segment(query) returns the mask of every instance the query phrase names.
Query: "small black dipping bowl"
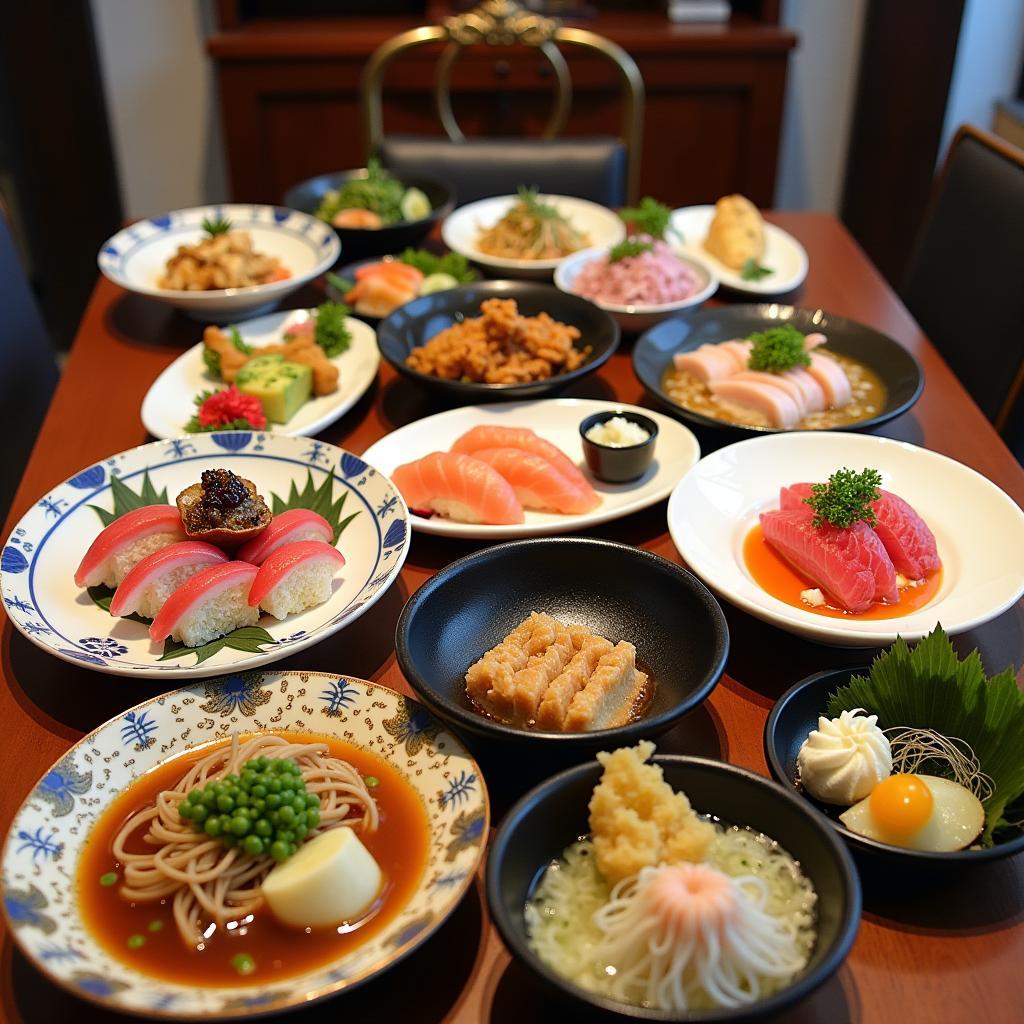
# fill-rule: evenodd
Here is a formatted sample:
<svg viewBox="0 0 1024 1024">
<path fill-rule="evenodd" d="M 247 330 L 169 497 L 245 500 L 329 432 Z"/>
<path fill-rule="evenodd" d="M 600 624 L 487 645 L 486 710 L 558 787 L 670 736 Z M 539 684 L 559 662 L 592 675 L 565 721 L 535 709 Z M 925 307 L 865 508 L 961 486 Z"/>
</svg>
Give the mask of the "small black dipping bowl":
<svg viewBox="0 0 1024 1024">
<path fill-rule="evenodd" d="M 449 187 L 433 179 L 401 177 L 401 182 L 407 188 L 417 187 L 429 198 L 433 210 L 428 216 L 412 221 L 399 221 L 378 229 L 366 229 L 333 227 L 341 242 L 341 257 L 348 261 L 397 252 L 409 246 L 416 246 L 425 239 L 437 223 L 449 214 L 454 207 L 454 194 Z M 315 216 L 322 200 L 327 192 L 336 190 L 349 179 L 366 177 L 367 173 L 365 167 L 317 176 L 292 186 L 283 196 L 283 205 Z"/>
<path fill-rule="evenodd" d="M 608 483 L 623 483 L 638 479 L 646 472 L 653 459 L 658 431 L 658 425 L 652 418 L 632 412 L 612 410 L 593 414 L 582 421 L 579 427 L 585 459 L 589 468 L 595 477 Z M 620 417 L 639 426 L 648 432 L 648 439 L 638 443 L 624 446 L 613 446 L 596 442 L 587 437 L 587 432 L 595 426 L 606 422 L 615 417 Z"/>
<path fill-rule="evenodd" d="M 609 314 L 581 297 L 562 292 L 548 284 L 524 281 L 505 281 L 499 280 L 474 283 L 420 297 L 402 306 L 379 323 L 377 334 L 378 345 L 382 355 L 398 372 L 427 388 L 470 403 L 532 397 L 553 392 L 597 369 L 613 354 L 620 341 L 620 328 Z M 515 300 L 521 315 L 533 317 L 545 311 L 552 319 L 577 327 L 581 334 L 575 346 L 590 350 L 584 362 L 576 369 L 541 380 L 523 383 L 491 384 L 444 379 L 412 369 L 404 363 L 412 349 L 424 344 L 441 331 L 468 318 L 480 317 L 480 303 L 493 297 Z"/>
<path fill-rule="evenodd" d="M 656 554 L 627 545 L 587 538 L 544 538 L 511 542 L 487 548 L 456 561 L 427 581 L 406 603 L 396 629 L 396 652 L 400 668 L 421 700 L 460 735 L 492 746 L 502 744 L 554 755 L 563 762 L 591 757 L 593 753 L 662 733 L 706 698 L 722 674 L 729 647 L 728 627 L 717 601 L 695 576 Z M 652 677 L 655 689 L 651 705 L 637 721 L 611 729 L 578 733 L 546 732 L 504 725 L 475 711 L 465 693 L 465 673 L 484 653 L 498 644 L 533 611 L 546 612 L 566 623 L 581 623 L 613 642 L 626 640 L 635 645 L 641 668 Z"/>
<path fill-rule="evenodd" d="M 663 768 L 665 779 L 674 789 L 684 791 L 697 811 L 715 816 L 727 824 L 752 827 L 774 839 L 797 861 L 817 892 L 817 939 L 807 967 L 791 984 L 761 1002 L 735 1010 L 700 1011 L 680 1014 L 631 1006 L 588 992 L 551 969 L 529 948 L 524 908 L 539 883 L 543 869 L 577 838 L 588 833 L 588 802 L 602 770 L 596 762 L 579 765 L 552 777 L 528 793 L 506 815 L 489 850 L 486 880 L 488 905 L 501 936 L 514 955 L 549 984 L 574 999 L 623 1016 L 641 1020 L 714 1022 L 748 1020 L 778 1012 L 808 996 L 837 970 L 853 945 L 861 913 L 861 886 L 851 856 L 828 826 L 795 794 L 745 769 L 717 761 L 674 755 L 658 755 L 652 760 Z"/>
<path fill-rule="evenodd" d="M 796 786 L 798 751 L 812 729 L 817 728 L 819 716 L 824 715 L 830 694 L 848 683 L 853 675 L 867 675 L 869 666 L 824 671 L 807 677 L 791 688 L 777 701 L 766 722 L 763 739 L 764 751 L 771 774 L 783 785 L 788 787 L 830 824 L 855 851 L 899 865 L 915 865 L 934 869 L 957 868 L 1003 858 L 1024 850 L 1024 832 L 988 848 L 947 852 L 916 851 L 893 846 L 858 835 L 848 830 L 839 822 L 838 817 L 846 808 L 827 804 L 813 799 Z M 901 724 L 879 722 L 881 726 Z"/>
</svg>

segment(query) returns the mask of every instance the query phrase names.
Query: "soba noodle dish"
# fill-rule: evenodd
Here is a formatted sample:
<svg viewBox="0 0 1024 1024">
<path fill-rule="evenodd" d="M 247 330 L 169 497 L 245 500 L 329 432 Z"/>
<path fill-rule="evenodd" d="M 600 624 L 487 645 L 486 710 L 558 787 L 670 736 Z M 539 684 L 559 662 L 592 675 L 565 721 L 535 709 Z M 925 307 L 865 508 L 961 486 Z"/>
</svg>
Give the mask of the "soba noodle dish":
<svg viewBox="0 0 1024 1024">
<path fill-rule="evenodd" d="M 772 839 L 750 829 L 709 820 L 693 811 L 685 794 L 672 791 L 657 765 L 646 764 L 655 746 L 647 742 L 598 756 L 604 770 L 590 803 L 590 836 L 571 844 L 560 859 L 549 864 L 526 909 L 530 947 L 550 967 L 582 988 L 624 1003 L 676 1012 L 722 1008 L 741 1008 L 764 999 L 789 984 L 806 966 L 816 938 L 816 893 L 796 861 Z"/>
</svg>

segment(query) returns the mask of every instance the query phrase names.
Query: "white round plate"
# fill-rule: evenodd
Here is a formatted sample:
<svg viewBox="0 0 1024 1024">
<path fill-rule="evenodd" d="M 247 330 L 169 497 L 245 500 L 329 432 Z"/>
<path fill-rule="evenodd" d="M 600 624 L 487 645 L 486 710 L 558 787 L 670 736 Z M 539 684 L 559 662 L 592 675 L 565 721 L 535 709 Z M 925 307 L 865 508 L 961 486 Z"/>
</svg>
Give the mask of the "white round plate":
<svg viewBox="0 0 1024 1024">
<path fill-rule="evenodd" d="M 718 280 L 705 263 L 682 250 L 675 252 L 679 259 L 693 270 L 699 282 L 698 290 L 688 298 L 672 302 L 624 305 L 595 300 L 589 300 L 614 317 L 623 331 L 638 333 L 646 330 L 672 314 L 699 306 L 712 296 L 718 288 Z M 576 278 L 585 265 L 605 255 L 609 247 L 592 247 L 573 254 L 562 261 L 555 271 L 554 282 L 559 289 L 570 294 L 578 294 L 574 288 Z"/>
<path fill-rule="evenodd" d="M 465 205 L 448 216 L 442 227 L 442 238 L 447 247 L 477 263 L 514 278 L 550 279 L 551 274 L 564 258 L 544 260 L 508 259 L 488 255 L 477 248 L 477 240 L 482 231 L 491 227 L 506 214 L 518 197 L 508 195 L 489 198 Z M 552 205 L 578 229 L 587 235 L 591 247 L 608 248 L 617 244 L 625 238 L 625 224 L 613 211 L 590 201 L 573 197 L 541 194 L 540 201 Z"/>
<path fill-rule="evenodd" d="M 226 204 L 175 211 L 130 225 L 103 243 L 97 258 L 99 269 L 109 280 L 127 290 L 169 304 L 196 318 L 222 321 L 270 309 L 276 302 L 332 267 L 339 255 L 340 243 L 332 228 L 311 215 L 281 207 L 250 204 Z M 242 288 L 188 291 L 159 288 L 158 283 L 167 263 L 181 245 L 196 244 L 205 234 L 202 221 L 228 219 L 233 228 L 251 233 L 256 252 L 277 257 L 292 276 L 284 280 Z"/>
<path fill-rule="evenodd" d="M 869 435 L 798 432 L 753 438 L 723 448 L 706 457 L 683 478 L 673 492 L 668 505 L 668 525 L 674 543 L 685 562 L 713 591 L 751 614 L 796 635 L 838 646 L 884 646 L 901 636 L 908 640 L 921 638 L 940 623 L 949 634 L 961 633 L 996 617 L 1024 595 L 1024 514 L 1002 490 L 977 472 L 945 456 L 906 443 Z M 753 580 L 742 560 L 743 542 L 761 512 L 778 507 L 779 488 L 796 482 L 823 481 L 841 467 L 859 470 L 869 466 L 881 472 L 884 487 L 908 501 L 934 533 L 943 567 L 942 585 L 933 600 L 918 611 L 890 619 L 833 618 L 795 607 L 770 596 Z"/>
<path fill-rule="evenodd" d="M 34 644 L 62 659 L 117 676 L 173 678 L 215 675 L 270 663 L 314 644 L 350 624 L 379 599 L 397 577 L 410 545 L 408 509 L 389 479 L 359 457 L 322 442 L 259 432 L 229 432 L 192 435 L 153 443 L 112 456 L 76 474 L 35 503 L 10 534 L 0 556 L 0 593 L 10 621 Z M 143 621 L 113 617 L 73 581 L 74 570 L 104 524 L 97 510 L 107 513 L 143 504 L 173 503 L 180 492 L 212 468 L 226 468 L 253 482 L 274 512 L 276 495 L 290 506 L 314 507 L 309 495 L 316 490 L 324 502 L 330 495 L 333 510 L 315 503 L 315 509 L 344 527 L 336 544 L 346 559 L 327 602 L 281 621 L 264 614 L 259 623 L 199 649 L 152 643 Z M 115 490 L 122 500 L 115 507 Z"/>
<path fill-rule="evenodd" d="M 23 953 L 47 978 L 103 1008 L 150 1017 L 209 1020 L 257 1016 L 299 1006 L 355 986 L 388 969 L 424 942 L 456 908 L 472 881 L 484 852 L 489 822 L 488 797 L 479 768 L 462 745 L 420 704 L 378 684 L 329 673 L 289 671 L 248 673 L 199 682 L 140 704 L 88 734 L 46 772 L 14 816 L 2 854 L 4 908 L 10 930 Z M 92 826 L 127 785 L 168 759 L 238 732 L 289 730 L 337 739 L 373 752 L 393 765 L 420 797 L 430 829 L 426 865 L 415 891 L 390 925 L 335 962 L 285 980 L 217 987 L 190 986 L 151 978 L 106 952 L 91 935 L 80 915 L 76 868 Z"/>
<path fill-rule="evenodd" d="M 410 512 L 410 523 L 416 531 L 444 536 L 493 540 L 539 536 L 555 536 L 611 521 L 647 507 L 665 498 L 683 475 L 700 459 L 700 445 L 690 430 L 672 418 L 644 408 L 614 402 L 578 399 L 554 399 L 529 402 L 487 404 L 457 408 L 416 421 L 382 438 L 368 449 L 363 457 L 389 474 L 398 466 L 437 451 L 447 451 L 460 435 L 479 425 L 526 426 L 562 450 L 581 469 L 603 501 L 593 512 L 575 516 L 526 510 L 524 523 L 515 525 L 489 525 L 461 523 L 438 516 L 426 518 Z M 639 480 L 624 484 L 610 484 L 597 480 L 587 471 L 578 425 L 591 414 L 614 410 L 637 412 L 654 420 L 659 428 L 653 464 Z"/>
<path fill-rule="evenodd" d="M 792 235 L 765 220 L 765 250 L 759 263 L 773 272 L 757 281 L 744 280 L 739 271 L 725 265 L 705 249 L 703 243 L 708 233 L 715 209 L 714 205 L 701 205 L 675 209 L 670 224 L 681 237 L 680 246 L 683 251 L 707 263 L 722 285 L 735 291 L 756 296 L 784 294 L 798 287 L 806 279 L 809 263 L 805 249 Z"/>
<path fill-rule="evenodd" d="M 312 398 L 301 407 L 287 424 L 272 424 L 273 432 L 291 436 L 312 436 L 333 423 L 354 406 L 376 378 L 380 360 L 375 331 L 360 320 L 349 318 L 345 321 L 352 337 L 348 350 L 331 360 L 340 370 L 338 389 L 332 394 Z M 156 438 L 165 439 L 177 437 L 183 433 L 185 424 L 195 411 L 193 399 L 201 392 L 222 389 L 226 385 L 208 374 L 202 355 L 204 346 L 201 342 L 177 358 L 152 384 L 142 403 L 141 419 L 148 432 Z M 286 329 L 314 318 L 315 308 L 276 313 L 243 322 L 238 330 L 245 342 L 255 348 L 281 342 Z"/>
</svg>

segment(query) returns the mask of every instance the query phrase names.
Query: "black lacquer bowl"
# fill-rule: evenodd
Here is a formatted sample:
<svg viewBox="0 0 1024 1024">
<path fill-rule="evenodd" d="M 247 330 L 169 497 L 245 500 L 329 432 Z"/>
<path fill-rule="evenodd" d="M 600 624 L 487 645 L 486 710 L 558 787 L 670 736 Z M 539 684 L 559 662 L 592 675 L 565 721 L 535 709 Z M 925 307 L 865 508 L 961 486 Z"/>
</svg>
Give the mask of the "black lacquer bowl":
<svg viewBox="0 0 1024 1024">
<path fill-rule="evenodd" d="M 489 907 L 500 934 L 514 955 L 545 981 L 571 999 L 636 1019 L 666 1021 L 739 1021 L 776 1013 L 808 996 L 838 969 L 854 942 L 861 912 L 861 889 L 851 856 L 830 828 L 797 794 L 742 768 L 712 760 L 663 754 L 653 760 L 663 768 L 665 779 L 674 789 L 684 791 L 697 811 L 715 816 L 725 823 L 750 827 L 775 839 L 798 862 L 817 892 L 817 939 L 807 967 L 790 985 L 759 1003 L 736 1010 L 700 1011 L 684 1015 L 630 1006 L 590 993 L 565 979 L 537 957 L 529 947 L 524 908 L 539 882 L 542 870 L 580 836 L 588 834 L 588 801 L 602 771 L 596 761 L 571 768 L 545 781 L 521 799 L 505 817 L 490 848 L 486 881 Z"/>
</svg>

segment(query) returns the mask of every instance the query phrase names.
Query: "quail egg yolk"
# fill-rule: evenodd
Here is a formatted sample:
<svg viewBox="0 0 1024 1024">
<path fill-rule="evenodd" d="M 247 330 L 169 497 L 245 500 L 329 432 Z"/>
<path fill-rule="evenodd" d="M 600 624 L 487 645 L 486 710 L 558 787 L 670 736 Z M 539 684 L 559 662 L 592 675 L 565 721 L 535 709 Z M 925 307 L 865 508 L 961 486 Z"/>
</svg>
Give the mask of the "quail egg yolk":
<svg viewBox="0 0 1024 1024">
<path fill-rule="evenodd" d="M 926 784 L 915 774 L 895 774 L 879 782 L 869 795 L 870 812 L 880 828 L 894 836 L 910 836 L 924 826 L 931 816 L 933 808 L 933 796 Z"/>
</svg>

